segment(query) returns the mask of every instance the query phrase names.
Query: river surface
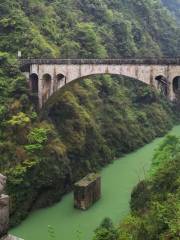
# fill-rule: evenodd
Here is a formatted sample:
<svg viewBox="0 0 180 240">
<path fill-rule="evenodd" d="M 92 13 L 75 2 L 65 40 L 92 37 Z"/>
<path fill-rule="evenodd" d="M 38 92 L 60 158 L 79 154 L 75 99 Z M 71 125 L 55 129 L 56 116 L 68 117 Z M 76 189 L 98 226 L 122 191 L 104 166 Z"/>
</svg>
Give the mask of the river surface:
<svg viewBox="0 0 180 240">
<path fill-rule="evenodd" d="M 110 217 L 117 225 L 129 212 L 129 202 L 132 189 L 140 180 L 145 178 L 150 167 L 154 151 L 162 140 L 164 138 L 158 138 L 138 150 L 123 157 L 115 161 L 110 165 L 103 169 L 101 173 L 102 179 L 102 198 L 92 207 L 89 210 L 85 211 L 74 209 L 73 204 L 73 193 L 68 194 L 58 203 L 51 207 L 34 212 L 24 221 L 17 227 L 11 230 L 11 233 L 26 240 L 48 240 L 52 239 L 61 240 L 91 240 L 92 238 L 94 229 L 99 225 L 103 218 Z M 180 125 L 173 128 L 169 133 L 180 136 Z M 50 235 L 56 235 L 53 239 Z"/>
</svg>

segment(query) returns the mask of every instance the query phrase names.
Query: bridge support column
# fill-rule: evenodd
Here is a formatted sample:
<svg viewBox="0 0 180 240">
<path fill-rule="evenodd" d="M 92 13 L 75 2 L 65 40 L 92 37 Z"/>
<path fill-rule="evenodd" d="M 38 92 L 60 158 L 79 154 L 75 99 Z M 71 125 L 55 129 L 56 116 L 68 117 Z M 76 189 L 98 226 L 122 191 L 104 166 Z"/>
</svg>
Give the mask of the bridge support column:
<svg viewBox="0 0 180 240">
<path fill-rule="evenodd" d="M 39 107 L 41 110 L 43 103 L 43 80 L 42 76 L 39 76 L 39 84 L 38 89 L 39 89 L 38 93 L 39 103 Z"/>
<path fill-rule="evenodd" d="M 173 89 L 173 81 L 170 81 L 169 86 L 169 96 L 168 96 L 171 101 L 175 100 L 176 98 L 176 96 Z"/>
</svg>

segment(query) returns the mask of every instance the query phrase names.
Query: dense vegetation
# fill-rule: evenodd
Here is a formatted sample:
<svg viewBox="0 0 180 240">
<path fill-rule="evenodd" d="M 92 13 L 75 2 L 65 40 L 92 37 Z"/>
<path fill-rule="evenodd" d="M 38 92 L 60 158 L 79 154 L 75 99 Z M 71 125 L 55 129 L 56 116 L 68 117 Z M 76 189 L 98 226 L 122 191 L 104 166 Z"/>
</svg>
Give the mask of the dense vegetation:
<svg viewBox="0 0 180 240">
<path fill-rule="evenodd" d="M 173 13 L 177 20 L 178 24 L 180 24 L 180 1 L 178 0 L 162 0 L 163 4 Z"/>
<path fill-rule="evenodd" d="M 12 199 L 12 224 L 16 223 L 33 208 L 45 206 L 59 199 L 67 191 L 71 188 L 71 184 L 82 176 L 91 171 L 96 170 L 109 163 L 116 157 L 133 150 L 142 145 L 148 142 L 157 136 L 163 135 L 173 125 L 173 114 L 168 102 L 151 89 L 134 81 L 130 82 L 126 79 L 114 79 L 107 76 L 94 80 L 90 79 L 86 79 L 80 83 L 74 83 L 58 93 L 49 101 L 40 120 L 29 103 L 29 95 L 26 89 L 24 79 L 14 76 L 13 81 L 8 84 L 9 96 L 1 110 L 1 171 L 8 176 L 8 191 L 11 195 Z M 11 94 L 14 98 L 9 98 Z"/>
<path fill-rule="evenodd" d="M 84 57 L 88 58 L 105 57 L 140 56 L 161 56 L 166 55 L 174 57 L 179 54 L 179 29 L 168 11 L 158 1 L 148 0 L 137 1 L 133 0 L 120 1 L 82 0 L 75 1 L 71 0 L 29 0 L 7 0 L 0 2 L 0 111 L 0 171 L 8 176 L 7 190 L 12 197 L 11 210 L 11 225 L 17 224 L 33 208 L 46 206 L 57 200 L 70 189 L 73 182 L 80 177 L 90 171 L 98 169 L 111 161 L 116 157 L 132 150 L 148 142 L 157 136 L 163 135 L 173 125 L 173 115 L 170 104 L 155 91 L 137 82 L 132 82 L 123 78 L 100 77 L 95 79 L 87 79 L 81 82 L 72 84 L 54 96 L 49 102 L 41 116 L 38 115 L 31 101 L 32 97 L 29 91 L 25 79 L 19 71 L 18 62 L 15 57 L 19 49 L 24 57 Z"/>
<path fill-rule="evenodd" d="M 142 0 L 138 1 L 134 0 L 115 0 L 111 1 L 107 0 L 38 0 L 8 0 L 0 2 L 0 34 L 1 38 L 0 43 L 0 49 L 15 54 L 21 49 L 23 57 L 52 57 L 56 56 L 73 58 L 74 57 L 97 58 L 95 57 L 143 56 L 178 55 L 179 41 L 179 30 L 175 22 L 170 14 L 161 4 L 159 0 Z"/>
<path fill-rule="evenodd" d="M 110 219 L 105 219 L 97 230 L 94 240 L 125 240 L 129 239 L 138 240 L 165 240 L 167 239 L 178 240 L 180 232 L 179 231 L 180 201 L 180 139 L 173 136 L 168 136 L 156 152 L 152 165 L 150 177 L 144 181 L 139 183 L 132 193 L 131 202 L 131 215 L 117 227 L 114 227 Z"/>
<path fill-rule="evenodd" d="M 131 82 L 126 79 L 114 79 L 107 76 L 94 79 L 85 79 L 80 85 L 77 83 L 73 84 L 52 98 L 46 109 L 48 116 L 52 122 L 63 142 L 67 147 L 67 151 L 68 157 L 71 161 L 71 167 L 74 167 L 73 172 L 75 176 L 80 177 L 80 173 L 88 172 L 106 164 L 116 157 L 133 150 L 143 145 L 151 140 L 156 136 L 163 135 L 172 125 L 172 119 L 169 115 L 173 116 L 170 106 L 166 101 L 160 99 L 156 92 L 143 85 Z"/>
</svg>

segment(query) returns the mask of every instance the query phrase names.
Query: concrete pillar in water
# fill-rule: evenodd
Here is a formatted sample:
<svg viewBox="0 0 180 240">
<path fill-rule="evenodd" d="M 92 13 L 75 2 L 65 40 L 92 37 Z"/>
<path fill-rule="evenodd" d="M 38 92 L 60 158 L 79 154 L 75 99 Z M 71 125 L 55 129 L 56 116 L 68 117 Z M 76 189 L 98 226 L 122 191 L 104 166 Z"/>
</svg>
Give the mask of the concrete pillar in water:
<svg viewBox="0 0 180 240">
<path fill-rule="evenodd" d="M 100 175 L 93 173 L 92 173 L 88 175 L 74 185 L 74 207 L 80 209 L 85 210 L 87 209 L 97 201 L 100 199 L 101 195 L 101 180 Z"/>
</svg>

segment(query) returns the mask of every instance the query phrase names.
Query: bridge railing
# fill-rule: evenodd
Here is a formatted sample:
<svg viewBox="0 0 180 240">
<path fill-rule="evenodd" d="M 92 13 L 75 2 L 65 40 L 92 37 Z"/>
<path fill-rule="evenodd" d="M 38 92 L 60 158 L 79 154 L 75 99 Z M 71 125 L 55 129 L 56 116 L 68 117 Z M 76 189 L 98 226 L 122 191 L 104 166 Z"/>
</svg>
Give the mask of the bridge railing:
<svg viewBox="0 0 180 240">
<path fill-rule="evenodd" d="M 133 58 L 113 59 L 20 59 L 20 64 L 21 66 L 25 66 L 35 64 L 41 65 L 42 64 L 67 64 L 65 65 L 71 64 L 75 64 L 79 65 L 84 64 L 113 64 L 117 65 L 126 64 L 144 64 L 148 65 L 153 64 L 158 65 L 162 65 L 162 64 L 166 65 L 170 64 L 171 65 L 180 65 L 180 59 L 179 57 L 177 58 Z"/>
</svg>

